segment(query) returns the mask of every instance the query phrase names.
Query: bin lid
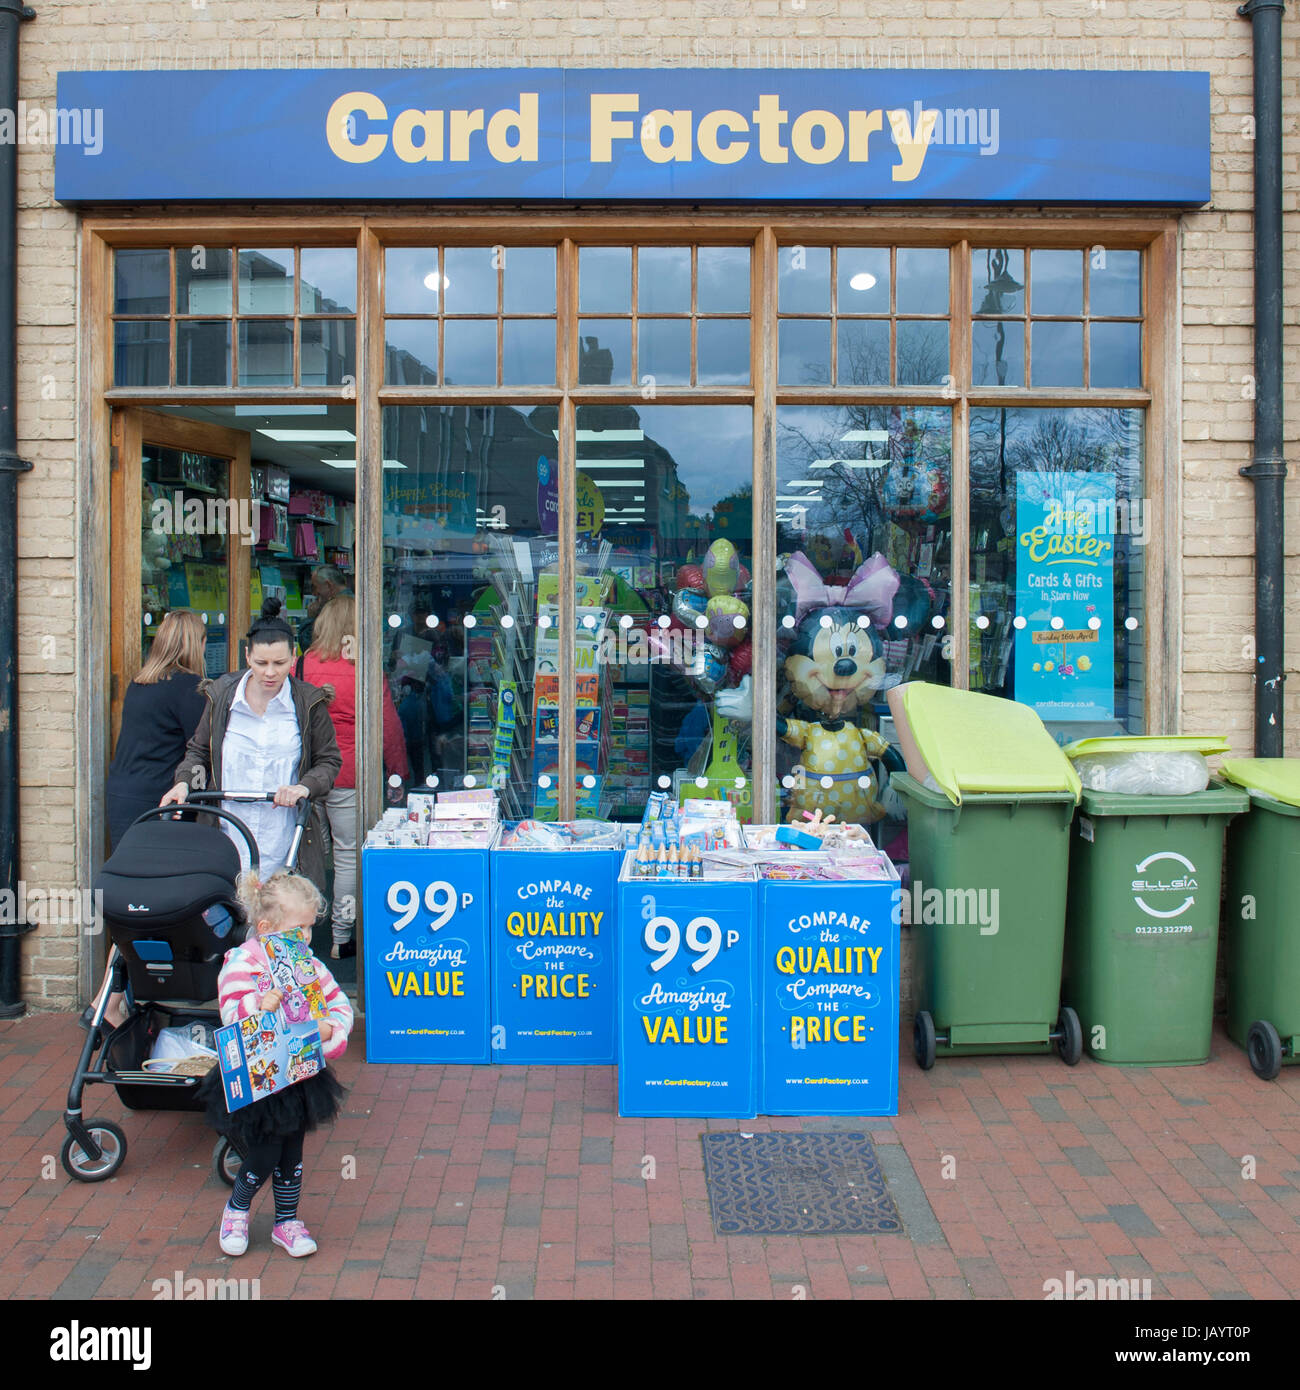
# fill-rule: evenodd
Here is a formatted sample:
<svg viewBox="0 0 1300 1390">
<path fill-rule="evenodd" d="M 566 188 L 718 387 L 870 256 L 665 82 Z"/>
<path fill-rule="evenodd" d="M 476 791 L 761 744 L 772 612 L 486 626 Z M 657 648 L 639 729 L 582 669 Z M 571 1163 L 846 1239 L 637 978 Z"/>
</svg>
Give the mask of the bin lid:
<svg viewBox="0 0 1300 1390">
<path fill-rule="evenodd" d="M 1220 770 L 1222 776 L 1254 793 L 1290 806 L 1300 807 L 1300 759 L 1273 758 L 1223 760 Z"/>
<path fill-rule="evenodd" d="M 946 791 L 934 789 L 925 785 L 908 773 L 890 773 L 889 785 L 903 795 L 930 809 L 941 809 L 955 813 L 955 807 L 1000 804 L 1053 804 L 1073 806 L 1077 799 L 1075 792 L 1069 789 L 1027 792 L 1013 791 L 965 793 L 961 801 L 956 803 Z"/>
<path fill-rule="evenodd" d="M 1250 797 L 1243 791 L 1212 781 L 1205 791 L 1178 795 L 1125 794 L 1082 790 L 1080 809 L 1083 814 L 1096 817 L 1123 816 L 1219 815 L 1231 817 L 1247 811 L 1250 807 Z"/>
<path fill-rule="evenodd" d="M 920 783 L 928 772 L 954 805 L 961 805 L 963 793 L 1011 793 L 1068 792 L 1076 802 L 1082 786 L 1078 775 L 1033 708 L 1015 701 L 923 682 L 910 682 L 893 688 L 887 693 L 910 774 Z"/>
<path fill-rule="evenodd" d="M 1210 735 L 1167 735 L 1163 736 L 1110 736 L 1080 739 L 1066 745 L 1063 751 L 1070 758 L 1096 754 L 1141 752 L 1154 753 L 1193 752 L 1208 756 L 1228 752 L 1230 745 L 1227 737 Z"/>
</svg>

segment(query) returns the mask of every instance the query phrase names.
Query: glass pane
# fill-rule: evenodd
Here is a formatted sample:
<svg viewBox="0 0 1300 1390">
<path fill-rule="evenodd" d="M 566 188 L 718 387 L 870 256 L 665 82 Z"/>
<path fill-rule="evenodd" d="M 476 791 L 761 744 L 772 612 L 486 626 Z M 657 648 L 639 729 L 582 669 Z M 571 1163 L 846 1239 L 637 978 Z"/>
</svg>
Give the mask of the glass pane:
<svg viewBox="0 0 1300 1390">
<path fill-rule="evenodd" d="M 972 250 L 972 311 L 977 314 L 1014 314 L 1023 311 L 1024 265 L 1024 252 L 1019 249 L 993 248 Z"/>
<path fill-rule="evenodd" d="M 578 378 L 581 385 L 629 384 L 631 380 L 631 320 L 583 320 L 580 324 Z"/>
<path fill-rule="evenodd" d="M 641 320 L 638 324 L 638 377 L 643 385 L 647 376 L 653 377 L 655 383 L 665 385 L 678 385 L 689 384 L 690 362 L 690 319 L 684 320 Z"/>
<path fill-rule="evenodd" d="M 1037 250 L 1031 251 L 1031 312 L 1035 315 L 1081 315 L 1083 311 L 1083 252 L 1075 250 Z"/>
<path fill-rule="evenodd" d="M 626 313 L 631 311 L 631 247 L 580 247 L 579 252 L 579 308 L 582 313 Z"/>
<path fill-rule="evenodd" d="M 896 253 L 897 277 L 896 313 L 947 314 L 949 310 L 949 251 L 945 248 L 923 248 L 913 249 L 899 248 Z"/>
<path fill-rule="evenodd" d="M 828 384 L 830 377 L 830 321 L 784 319 L 779 321 L 778 336 L 778 382 L 785 385 Z"/>
<path fill-rule="evenodd" d="M 120 314 L 167 314 L 171 312 L 169 288 L 170 264 L 170 251 L 150 249 L 119 249 L 114 254 L 115 281 L 114 296 L 114 312 Z"/>
<path fill-rule="evenodd" d="M 644 313 L 689 313 L 691 305 L 691 272 L 689 247 L 639 247 L 638 252 L 638 311 Z"/>
<path fill-rule="evenodd" d="M 742 819 L 749 819 L 751 767 L 749 727 L 732 724 L 722 711 L 721 691 L 735 692 L 751 661 L 752 483 L 752 410 L 747 406 L 658 406 L 577 408 L 578 465 L 603 500 L 604 514 L 600 534 L 579 535 L 578 571 L 594 570 L 600 541 L 611 542 L 608 659 L 597 667 L 598 677 L 580 697 L 609 720 L 608 747 L 578 742 L 579 760 L 596 780 L 600 808 L 616 819 L 641 819 L 648 791 L 659 788 L 738 800 Z M 596 438 L 615 430 L 617 441 Z M 598 629 L 581 639 L 595 643 Z"/>
<path fill-rule="evenodd" d="M 167 320 L 138 322 L 119 322 L 114 325 L 114 386 L 164 386 L 168 384 L 169 326 Z"/>
<path fill-rule="evenodd" d="M 176 312 L 180 314 L 231 315 L 233 296 L 231 276 L 232 252 L 230 248 L 199 247 L 191 249 L 181 247 L 176 252 Z"/>
<path fill-rule="evenodd" d="M 290 248 L 277 250 L 240 250 L 239 255 L 239 288 L 238 311 L 241 315 L 294 314 L 293 269 L 294 251 Z"/>
<path fill-rule="evenodd" d="M 750 247 L 700 246 L 697 252 L 697 309 L 699 313 L 747 313 L 750 306 Z"/>
<path fill-rule="evenodd" d="M 445 385 L 491 385 L 496 383 L 497 323 L 496 319 L 482 320 L 466 320 L 446 319 L 444 323 L 444 336 L 443 340 Z"/>
<path fill-rule="evenodd" d="M 750 325 L 748 319 L 699 319 L 697 323 L 697 385 L 742 385 L 750 382 Z"/>
<path fill-rule="evenodd" d="M 556 283 L 556 251 L 554 247 L 511 247 L 504 248 L 503 302 L 504 312 L 512 314 L 527 313 L 555 314 L 557 306 Z"/>
<path fill-rule="evenodd" d="M 890 385 L 890 325 L 888 320 L 838 320 L 838 385 Z"/>
<path fill-rule="evenodd" d="M 239 385 L 293 386 L 293 321 L 254 321 L 239 322 Z"/>
<path fill-rule="evenodd" d="M 1053 386 L 1078 387 L 1083 386 L 1082 341 L 1082 323 L 1052 323 L 1033 321 L 1031 331 L 1031 384 L 1035 387 Z"/>
<path fill-rule="evenodd" d="M 538 320 L 507 320 L 503 321 L 503 384 L 552 385 L 556 382 L 556 323 L 554 319 Z"/>
<path fill-rule="evenodd" d="M 439 311 L 441 277 L 438 270 L 438 251 L 436 247 L 417 248 L 387 248 L 384 253 L 384 290 L 385 307 L 388 313 L 433 314 Z"/>
<path fill-rule="evenodd" d="M 385 321 L 385 384 L 437 384 L 437 321 L 432 319 L 396 320 L 390 319 Z"/>
<path fill-rule="evenodd" d="M 498 786 L 506 818 L 532 816 L 536 789 L 534 699 L 539 672 L 545 677 L 552 707 L 558 686 L 558 670 L 537 658 L 538 584 L 550 572 L 552 593 L 558 558 L 554 536 L 556 443 L 550 418 L 540 423 L 530 407 L 499 405 L 493 408 L 454 406 L 402 406 L 383 409 L 383 539 L 384 667 L 401 721 L 413 788 L 456 788 L 468 784 Z M 556 760 L 542 752 L 542 771 Z M 488 546 L 489 537 L 515 544 Z"/>
<path fill-rule="evenodd" d="M 443 312 L 453 314 L 495 314 L 498 309 L 498 250 L 491 246 L 477 247 L 444 247 L 443 262 L 445 282 Z"/>
<path fill-rule="evenodd" d="M 355 313 L 357 302 L 357 254 L 355 248 L 327 248 L 305 247 L 300 252 L 302 281 L 300 297 L 300 312 L 304 314 L 325 313 Z"/>
<path fill-rule="evenodd" d="M 210 321 L 181 321 L 177 323 L 176 385 L 228 386 L 230 382 L 230 322 L 226 320 Z"/>
<path fill-rule="evenodd" d="M 346 376 L 356 380 L 356 336 L 355 319 L 333 319 L 307 320 L 300 322 L 301 356 L 300 384 L 304 386 L 315 385 L 342 385 Z"/>
<path fill-rule="evenodd" d="M 972 324 L 972 381 L 975 386 L 1024 386 L 1024 346 L 1025 330 L 1023 321 L 980 321 Z"/>
<path fill-rule="evenodd" d="M 939 385 L 948 373 L 949 326 L 947 322 L 933 323 L 910 321 L 898 321 L 896 329 L 897 373 L 897 385 Z"/>
<path fill-rule="evenodd" d="M 1142 313 L 1141 292 L 1141 253 L 1137 251 L 1120 251 L 1096 248 L 1089 252 L 1089 313 L 1094 316 L 1138 316 Z"/>
<path fill-rule="evenodd" d="M 946 408 L 864 406 L 778 406 L 776 519 L 778 643 L 778 766 L 781 820 L 819 809 L 844 821 L 877 826 L 877 841 L 893 854 L 902 825 L 885 820 L 882 724 L 888 736 L 886 689 L 915 678 L 948 685 L 951 676 L 944 645 L 951 581 L 951 412 Z"/>
<path fill-rule="evenodd" d="M 831 305 L 830 282 L 830 251 L 828 247 L 808 247 L 797 245 L 781 247 L 778 252 L 778 312 L 817 313 L 829 313 Z"/>
<path fill-rule="evenodd" d="M 1142 384 L 1141 341 L 1141 324 L 1095 322 L 1090 325 L 1090 385 L 1094 388 L 1140 388 Z"/>
<path fill-rule="evenodd" d="M 879 313 L 888 314 L 890 310 L 890 254 L 888 248 L 841 247 L 837 250 L 837 309 L 840 314 Z"/>
<path fill-rule="evenodd" d="M 972 411 L 970 433 L 971 475 L 970 689 L 1014 698 L 1034 707 L 1060 742 L 1104 733 L 1143 733 L 1144 557 L 1150 522 L 1143 493 L 1143 411 L 1099 408 L 1035 409 L 977 408 Z"/>
</svg>

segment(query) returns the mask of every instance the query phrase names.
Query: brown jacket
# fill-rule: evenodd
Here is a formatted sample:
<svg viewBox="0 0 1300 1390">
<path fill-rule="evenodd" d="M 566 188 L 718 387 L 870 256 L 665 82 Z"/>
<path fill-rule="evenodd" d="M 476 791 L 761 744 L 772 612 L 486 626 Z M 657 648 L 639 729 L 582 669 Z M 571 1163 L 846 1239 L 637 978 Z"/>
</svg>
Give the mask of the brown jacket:
<svg viewBox="0 0 1300 1390">
<path fill-rule="evenodd" d="M 303 742 L 296 782 L 308 787 L 313 805 L 304 833 L 297 864 L 298 870 L 325 892 L 325 818 L 321 803 L 331 789 L 342 765 L 325 691 L 289 675 L 290 690 Z M 221 788 L 222 745 L 231 705 L 245 670 L 219 676 L 205 687 L 207 705 L 173 780 L 197 789 L 217 790 Z"/>
</svg>

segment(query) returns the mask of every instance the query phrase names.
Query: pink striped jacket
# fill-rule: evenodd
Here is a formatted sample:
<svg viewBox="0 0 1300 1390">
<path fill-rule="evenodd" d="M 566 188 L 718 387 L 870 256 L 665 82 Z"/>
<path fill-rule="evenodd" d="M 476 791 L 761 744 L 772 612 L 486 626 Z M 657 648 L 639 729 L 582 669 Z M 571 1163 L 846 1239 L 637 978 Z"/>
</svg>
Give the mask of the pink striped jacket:
<svg viewBox="0 0 1300 1390">
<path fill-rule="evenodd" d="M 229 1024 L 257 1013 L 256 1001 L 259 996 L 258 977 L 270 973 L 270 963 L 257 938 L 251 937 L 244 944 L 229 951 L 219 975 L 219 1006 L 223 1024 Z M 326 1060 L 335 1060 L 344 1054 L 354 1019 L 353 1008 L 329 970 L 313 954 L 318 980 L 333 1029 L 330 1039 L 322 1043 Z"/>
</svg>

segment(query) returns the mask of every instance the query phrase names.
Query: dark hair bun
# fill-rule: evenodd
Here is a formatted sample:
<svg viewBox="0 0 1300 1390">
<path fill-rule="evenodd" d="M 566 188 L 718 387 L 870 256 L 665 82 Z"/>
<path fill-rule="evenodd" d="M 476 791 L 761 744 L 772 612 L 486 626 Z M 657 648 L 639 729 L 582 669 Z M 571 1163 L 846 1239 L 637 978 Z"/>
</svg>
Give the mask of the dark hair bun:
<svg viewBox="0 0 1300 1390">
<path fill-rule="evenodd" d="M 279 618 L 283 605 L 278 597 L 272 596 L 265 599 L 262 605 L 260 617 L 262 621 L 273 621 Z"/>
</svg>

